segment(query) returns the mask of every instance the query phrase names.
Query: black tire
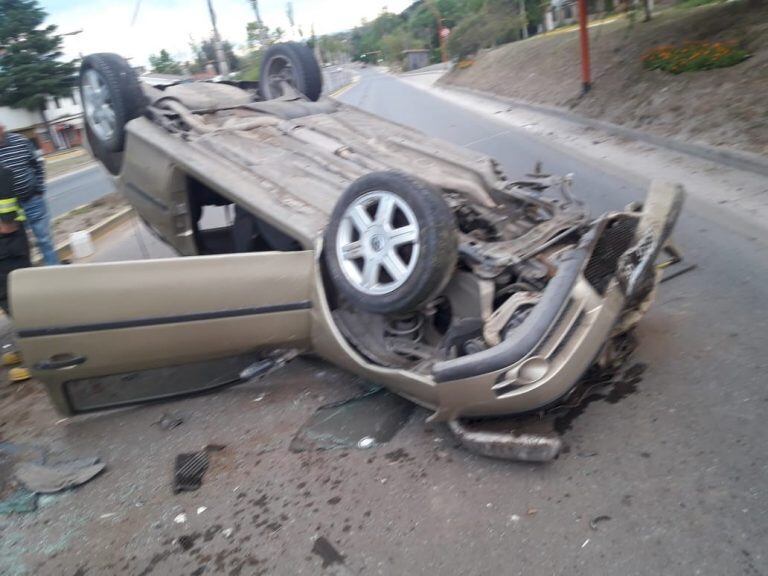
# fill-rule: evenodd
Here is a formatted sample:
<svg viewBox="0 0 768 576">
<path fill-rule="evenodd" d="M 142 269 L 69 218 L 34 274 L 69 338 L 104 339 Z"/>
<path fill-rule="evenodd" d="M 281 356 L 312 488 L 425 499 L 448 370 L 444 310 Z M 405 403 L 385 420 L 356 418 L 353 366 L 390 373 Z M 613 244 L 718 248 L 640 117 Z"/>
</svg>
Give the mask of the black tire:
<svg viewBox="0 0 768 576">
<path fill-rule="evenodd" d="M 287 61 L 291 67 L 291 83 L 296 90 L 312 101 L 317 101 L 322 93 L 322 73 L 319 65 L 311 49 L 305 45 L 295 42 L 287 42 L 270 46 L 263 57 L 260 74 L 260 93 L 265 100 L 275 99 L 283 95 L 279 88 L 271 85 L 268 79 L 275 63 L 281 61 Z"/>
<path fill-rule="evenodd" d="M 125 124 L 143 113 L 146 101 L 137 76 L 126 60 L 117 54 L 105 53 L 87 55 L 83 60 L 80 69 L 80 92 L 89 142 L 96 157 L 103 162 L 113 164 L 107 155 L 123 152 L 125 139 Z M 106 88 L 109 104 L 115 116 L 114 132 L 108 137 L 102 137 L 93 128 L 93 124 L 87 113 L 86 98 L 83 88 L 87 73 L 91 70 L 95 71 L 103 81 Z"/>
<path fill-rule="evenodd" d="M 324 256 L 332 282 L 338 290 L 353 306 L 373 313 L 392 314 L 416 311 L 439 295 L 453 274 L 458 258 L 456 221 L 449 207 L 438 190 L 427 182 L 399 172 L 389 171 L 371 173 L 355 181 L 340 198 L 333 211 L 324 235 L 325 241 Z M 386 294 L 371 295 L 358 290 L 348 279 L 343 270 L 337 254 L 337 237 L 347 207 L 362 195 L 377 191 L 385 191 L 395 194 L 409 206 L 416 218 L 419 228 L 419 252 L 412 272 L 401 286 Z"/>
<path fill-rule="evenodd" d="M 98 160 L 110 174 L 117 176 L 121 171 L 124 152 L 110 152 L 106 150 L 94 136 L 86 121 L 84 125 L 86 135 L 92 156 Z"/>
</svg>

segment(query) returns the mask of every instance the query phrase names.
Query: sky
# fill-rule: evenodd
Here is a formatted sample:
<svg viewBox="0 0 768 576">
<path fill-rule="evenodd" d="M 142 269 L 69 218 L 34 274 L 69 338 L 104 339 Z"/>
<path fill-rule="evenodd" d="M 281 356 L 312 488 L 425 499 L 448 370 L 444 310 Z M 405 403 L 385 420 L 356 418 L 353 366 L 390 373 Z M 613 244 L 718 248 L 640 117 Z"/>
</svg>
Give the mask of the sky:
<svg viewBox="0 0 768 576">
<path fill-rule="evenodd" d="M 64 37 L 64 51 L 67 56 L 73 58 L 93 52 L 115 52 L 130 58 L 137 65 L 146 64 L 150 54 L 155 54 L 164 48 L 176 59 L 185 60 L 191 58 L 189 47 L 190 39 L 200 40 L 209 36 L 211 27 L 206 0 L 38 0 L 49 15 L 47 22 L 58 25 L 60 34 L 81 30 L 80 34 Z M 389 11 L 399 13 L 414 0 L 292 0 L 296 26 L 301 26 L 305 34 L 309 34 L 312 24 L 318 35 L 346 30 L 360 24 L 362 18 L 373 19 L 386 7 Z M 248 0 L 213 0 L 221 36 L 241 49 L 245 48 L 247 22 L 255 19 Z M 260 0 L 259 5 L 263 22 L 271 28 L 281 27 L 286 30 L 290 28 L 286 12 L 286 0 Z"/>
</svg>

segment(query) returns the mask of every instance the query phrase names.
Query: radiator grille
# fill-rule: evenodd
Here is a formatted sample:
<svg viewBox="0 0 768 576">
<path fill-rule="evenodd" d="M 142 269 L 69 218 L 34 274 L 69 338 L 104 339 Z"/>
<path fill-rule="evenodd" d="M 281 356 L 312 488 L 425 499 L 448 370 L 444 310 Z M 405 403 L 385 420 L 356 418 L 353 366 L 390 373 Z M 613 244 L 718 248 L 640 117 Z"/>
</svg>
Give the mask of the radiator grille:
<svg viewBox="0 0 768 576">
<path fill-rule="evenodd" d="M 616 272 L 620 256 L 631 246 L 638 223 L 637 218 L 631 217 L 616 218 L 607 225 L 597 243 L 585 269 L 584 275 L 592 287 L 600 294 L 604 294 L 612 277 Z"/>
</svg>

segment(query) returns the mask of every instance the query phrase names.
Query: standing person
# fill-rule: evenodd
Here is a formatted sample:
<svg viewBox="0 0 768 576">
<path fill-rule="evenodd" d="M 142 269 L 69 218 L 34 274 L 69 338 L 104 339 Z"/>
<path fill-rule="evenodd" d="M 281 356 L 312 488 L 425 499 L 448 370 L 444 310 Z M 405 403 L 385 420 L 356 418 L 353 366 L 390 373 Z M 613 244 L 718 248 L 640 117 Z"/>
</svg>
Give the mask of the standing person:
<svg viewBox="0 0 768 576">
<path fill-rule="evenodd" d="M 12 171 L 0 165 L 0 306 L 9 313 L 8 288 L 8 276 L 14 270 L 31 266 L 28 238 L 23 224 L 25 217 L 14 192 L 14 175 Z M 30 375 L 28 369 L 21 367 L 17 367 L 9 369 L 9 379 L 14 382 L 19 382 L 29 379 Z M 2 354 L 2 364 L 9 367 L 21 363 L 21 358 L 17 352 L 10 351 Z"/>
<path fill-rule="evenodd" d="M 7 313 L 9 309 L 7 280 L 8 276 L 13 270 L 30 266 L 29 244 L 23 223 L 25 219 L 24 213 L 20 206 L 15 194 L 13 184 L 14 180 L 12 171 L 0 165 L 0 305 Z"/>
<path fill-rule="evenodd" d="M 4 125 L 0 122 L 0 165 L 11 172 L 13 177 L 13 190 L 23 209 L 27 219 L 27 224 L 33 233 L 35 237 L 45 265 L 55 265 L 60 263 L 54 247 L 50 229 L 50 218 L 44 196 L 45 188 L 45 173 L 43 161 L 33 144 L 25 137 L 15 133 L 7 132 Z"/>
</svg>

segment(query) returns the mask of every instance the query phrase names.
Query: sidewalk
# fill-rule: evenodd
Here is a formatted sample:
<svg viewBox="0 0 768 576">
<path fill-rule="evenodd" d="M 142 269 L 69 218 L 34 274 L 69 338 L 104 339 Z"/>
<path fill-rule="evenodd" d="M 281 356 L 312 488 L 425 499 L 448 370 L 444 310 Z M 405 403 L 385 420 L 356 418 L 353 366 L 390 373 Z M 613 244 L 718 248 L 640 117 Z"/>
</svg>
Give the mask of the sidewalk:
<svg viewBox="0 0 768 576">
<path fill-rule="evenodd" d="M 683 184 L 691 197 L 701 200 L 711 212 L 727 208 L 746 222 L 764 232 L 768 231 L 768 179 L 763 175 L 750 171 L 740 170 L 733 167 L 625 136 L 619 136 L 597 127 L 510 103 L 488 94 L 472 93 L 436 84 L 443 72 L 438 71 L 419 75 L 401 75 L 400 79 L 452 103 L 491 117 L 500 123 L 500 134 L 510 131 L 523 131 L 529 136 L 612 173 L 619 175 L 642 186 L 646 186 L 654 178 Z"/>
</svg>

